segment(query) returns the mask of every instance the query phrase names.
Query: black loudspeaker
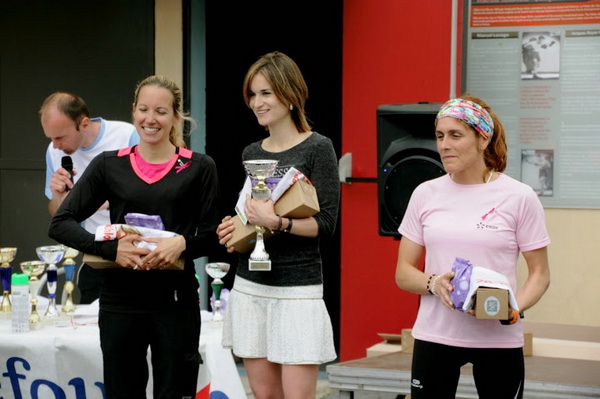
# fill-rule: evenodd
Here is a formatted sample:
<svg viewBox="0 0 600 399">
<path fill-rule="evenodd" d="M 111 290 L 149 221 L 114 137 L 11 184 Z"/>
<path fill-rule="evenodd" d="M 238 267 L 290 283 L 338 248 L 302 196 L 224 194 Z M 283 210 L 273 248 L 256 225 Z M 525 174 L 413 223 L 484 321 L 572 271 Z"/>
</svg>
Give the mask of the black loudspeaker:
<svg viewBox="0 0 600 399">
<path fill-rule="evenodd" d="M 398 239 L 402 236 L 397 231 L 406 210 L 412 192 L 422 182 L 441 176 L 446 173 L 437 150 L 434 131 L 435 117 L 442 103 L 416 103 L 414 104 L 402 104 L 382 105 L 377 108 L 377 131 L 378 173 L 377 177 L 379 212 L 379 234 L 383 236 L 393 236 Z"/>
</svg>

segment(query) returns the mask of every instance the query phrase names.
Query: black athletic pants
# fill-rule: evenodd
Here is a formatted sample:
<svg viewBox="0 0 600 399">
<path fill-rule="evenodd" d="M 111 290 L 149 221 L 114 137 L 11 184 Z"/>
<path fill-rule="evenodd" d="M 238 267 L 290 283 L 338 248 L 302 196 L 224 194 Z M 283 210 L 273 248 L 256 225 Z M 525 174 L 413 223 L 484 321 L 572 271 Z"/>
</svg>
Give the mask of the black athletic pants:
<svg viewBox="0 0 600 399">
<path fill-rule="evenodd" d="M 473 363 L 473 375 L 476 388 L 480 399 L 522 399 L 523 395 L 524 373 L 524 362 L 522 348 L 507 349 L 503 348 L 466 348 L 450 346 L 418 340 L 415 340 L 413 352 L 411 384 L 411 399 L 455 399 L 461 367 L 468 363 Z"/>
<path fill-rule="evenodd" d="M 103 270 L 93 268 L 87 264 L 83 263 L 80 267 L 76 283 L 81 295 L 80 300 L 80 304 L 89 304 L 99 298 L 101 288 L 104 277 Z"/>
<path fill-rule="evenodd" d="M 153 313 L 131 314 L 114 313 L 100 310 L 99 317 L 100 337 L 104 366 L 104 379 L 106 399 L 145 399 L 149 374 L 147 360 L 148 347 L 151 347 L 151 357 L 154 395 L 154 399 L 193 399 L 196 393 L 199 366 L 202 362 L 199 350 L 200 326 L 200 309 L 173 309 Z"/>
</svg>

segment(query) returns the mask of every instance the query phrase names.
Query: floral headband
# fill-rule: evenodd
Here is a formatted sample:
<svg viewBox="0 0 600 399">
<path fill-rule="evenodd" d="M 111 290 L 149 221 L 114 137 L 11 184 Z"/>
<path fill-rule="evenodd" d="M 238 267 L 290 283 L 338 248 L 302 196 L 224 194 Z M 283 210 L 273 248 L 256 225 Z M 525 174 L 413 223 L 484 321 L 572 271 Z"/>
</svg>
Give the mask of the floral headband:
<svg viewBox="0 0 600 399">
<path fill-rule="evenodd" d="M 477 131 L 482 136 L 487 140 L 493 136 L 494 128 L 494 124 L 490 114 L 481 106 L 471 101 L 458 98 L 447 101 L 441 108 L 437 115 L 436 120 L 446 117 L 450 117 L 461 120 Z"/>
</svg>

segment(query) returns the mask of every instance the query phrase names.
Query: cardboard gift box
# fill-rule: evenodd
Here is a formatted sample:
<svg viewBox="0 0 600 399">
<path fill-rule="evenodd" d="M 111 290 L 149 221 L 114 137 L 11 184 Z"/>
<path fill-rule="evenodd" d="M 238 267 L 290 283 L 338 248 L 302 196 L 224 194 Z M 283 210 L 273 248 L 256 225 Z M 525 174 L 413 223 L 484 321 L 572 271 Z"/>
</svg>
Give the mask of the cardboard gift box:
<svg viewBox="0 0 600 399">
<path fill-rule="evenodd" d="M 235 215 L 232 219 L 234 226 L 233 237 L 226 243 L 226 247 L 230 247 L 233 246 L 236 252 L 243 253 L 247 252 L 254 248 L 256 240 L 257 233 L 254 225 L 243 223 L 239 216 Z M 265 240 L 274 234 L 269 229 L 265 229 L 263 236 Z"/>
<path fill-rule="evenodd" d="M 508 319 L 509 305 L 509 299 L 508 290 L 499 288 L 479 287 L 476 292 L 475 303 L 475 316 L 479 319 L 485 319 L 504 320 Z"/>
<path fill-rule="evenodd" d="M 524 333 L 524 338 L 523 355 L 527 357 L 532 356 L 533 356 L 533 334 L 531 333 Z"/>
<path fill-rule="evenodd" d="M 402 329 L 401 332 L 402 352 L 412 354 L 413 352 L 414 342 L 414 338 L 412 335 L 412 329 Z"/>
<path fill-rule="evenodd" d="M 385 340 L 366 349 L 366 357 L 372 357 L 401 351 L 402 347 L 401 343 L 402 343 L 400 334 L 378 333 L 379 336 Z"/>
<path fill-rule="evenodd" d="M 293 218 L 304 218 L 312 216 L 319 212 L 320 208 L 319 207 L 318 199 L 315 187 L 311 184 L 304 180 L 298 180 L 289 188 L 285 192 L 274 204 L 275 212 L 281 216 Z"/>
<path fill-rule="evenodd" d="M 123 267 L 122 266 L 113 261 L 107 260 L 95 255 L 88 254 L 84 254 L 82 259 L 83 263 L 90 265 L 90 266 L 95 269 L 119 268 Z M 180 257 L 175 263 L 170 265 L 161 270 L 184 270 L 184 259 Z"/>
<path fill-rule="evenodd" d="M 316 190 L 313 185 L 303 180 L 298 180 L 289 188 L 284 193 L 274 204 L 274 208 L 276 213 L 283 217 L 294 218 L 306 218 L 314 215 L 320 211 Z M 235 229 L 232 237 L 226 244 L 227 248 L 233 246 L 236 252 L 243 253 L 247 252 L 253 249 L 256 241 L 256 233 L 255 226 L 250 224 L 244 224 L 238 215 L 232 217 Z M 264 240 L 274 235 L 268 228 L 263 235 Z"/>
</svg>

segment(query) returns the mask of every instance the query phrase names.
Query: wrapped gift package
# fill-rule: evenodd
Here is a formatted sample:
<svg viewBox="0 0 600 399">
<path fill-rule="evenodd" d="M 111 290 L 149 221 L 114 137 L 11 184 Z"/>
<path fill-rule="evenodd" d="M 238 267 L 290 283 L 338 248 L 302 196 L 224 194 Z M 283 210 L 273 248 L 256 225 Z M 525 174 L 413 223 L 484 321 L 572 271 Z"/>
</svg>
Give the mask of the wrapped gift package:
<svg viewBox="0 0 600 399">
<path fill-rule="evenodd" d="M 274 208 L 276 213 L 283 217 L 294 218 L 304 218 L 312 216 L 319 212 L 319 208 L 318 199 L 315 187 L 311 184 L 303 180 L 299 180 L 294 183 L 284 193 L 274 204 Z M 233 237 L 227 242 L 226 247 L 234 246 L 236 252 L 243 253 L 253 250 L 256 239 L 256 230 L 254 225 L 243 223 L 237 214 L 233 219 L 235 229 L 233 233 Z M 274 234 L 267 228 L 263 236 L 265 240 Z"/>
<path fill-rule="evenodd" d="M 510 284 L 507 278 L 500 273 L 486 268 L 474 266 L 472 270 L 468 292 L 461 311 L 467 312 L 475 308 L 476 318 L 504 320 L 508 317 L 508 307 L 520 311 Z"/>
<path fill-rule="evenodd" d="M 123 266 L 121 266 L 115 262 L 107 260 L 95 255 L 88 254 L 84 254 L 82 259 L 83 263 L 90 265 L 90 266 L 95 269 L 119 268 Z M 184 259 L 180 257 L 175 263 L 170 265 L 161 270 L 184 270 Z"/>
</svg>

